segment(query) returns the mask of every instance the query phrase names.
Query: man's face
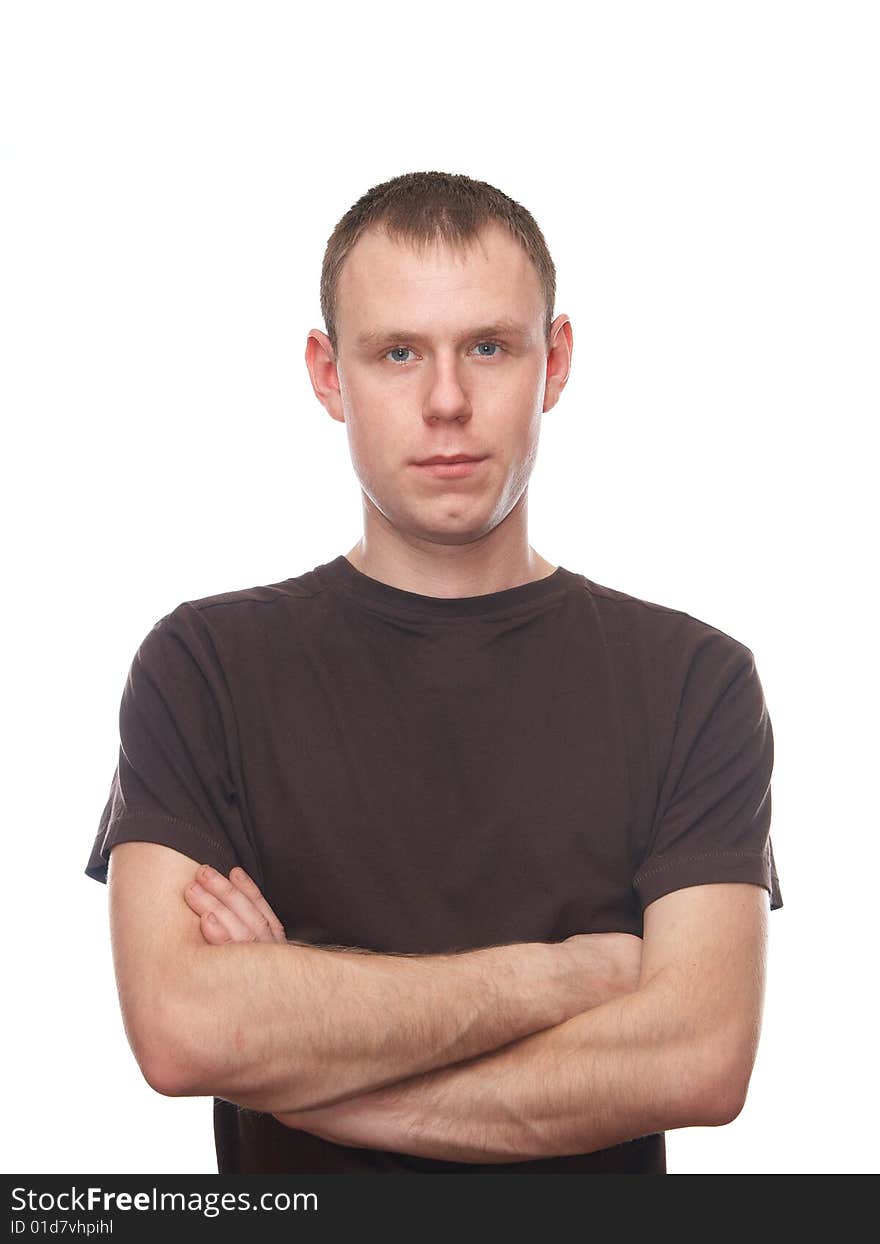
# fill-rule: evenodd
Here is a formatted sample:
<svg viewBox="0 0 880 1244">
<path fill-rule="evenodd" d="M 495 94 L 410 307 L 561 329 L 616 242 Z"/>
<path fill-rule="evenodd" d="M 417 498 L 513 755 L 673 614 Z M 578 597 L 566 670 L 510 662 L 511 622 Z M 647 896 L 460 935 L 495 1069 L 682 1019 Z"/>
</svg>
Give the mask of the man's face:
<svg viewBox="0 0 880 1244">
<path fill-rule="evenodd" d="M 502 521 L 523 495 L 536 458 L 547 376 L 547 352 L 543 332 L 545 305 L 537 271 L 521 246 L 503 227 L 492 224 L 464 254 L 438 242 L 420 254 L 411 246 L 391 241 L 381 229 L 366 230 L 346 259 L 338 281 L 338 347 L 336 372 L 352 462 L 364 493 L 397 530 L 433 543 L 461 544 L 480 538 Z M 414 464 L 428 456 L 461 454 L 480 457 L 467 474 L 451 477 Z"/>
</svg>

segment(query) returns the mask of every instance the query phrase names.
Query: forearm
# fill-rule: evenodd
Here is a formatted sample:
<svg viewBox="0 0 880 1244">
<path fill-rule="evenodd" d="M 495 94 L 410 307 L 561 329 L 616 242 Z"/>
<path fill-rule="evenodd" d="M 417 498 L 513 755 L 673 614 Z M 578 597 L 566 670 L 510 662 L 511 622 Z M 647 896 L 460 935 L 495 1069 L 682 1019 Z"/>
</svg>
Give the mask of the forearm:
<svg viewBox="0 0 880 1244">
<path fill-rule="evenodd" d="M 280 1116 L 280 1121 L 342 1144 L 381 1149 L 446 1160 L 479 1163 L 499 1163 L 591 1152 L 645 1135 L 678 1127 L 726 1122 L 711 1069 L 718 1062 L 705 1038 L 698 1039 L 676 1018 L 659 977 L 640 990 L 612 1000 L 546 1030 L 528 1036 L 500 1050 L 430 1072 L 321 1110 Z"/>
<path fill-rule="evenodd" d="M 247 944 L 195 947 L 180 978 L 187 983 L 168 1008 L 167 1039 L 180 1044 L 169 1091 L 176 1095 L 214 1095 L 251 1109 L 274 1112 L 315 1107 L 482 1054 L 555 1023 L 577 1009 L 563 1002 L 572 992 L 557 968 L 559 947 L 535 943 L 490 947 L 462 954 L 418 956 L 376 955 L 352 949 L 327 949 L 299 944 Z"/>
</svg>

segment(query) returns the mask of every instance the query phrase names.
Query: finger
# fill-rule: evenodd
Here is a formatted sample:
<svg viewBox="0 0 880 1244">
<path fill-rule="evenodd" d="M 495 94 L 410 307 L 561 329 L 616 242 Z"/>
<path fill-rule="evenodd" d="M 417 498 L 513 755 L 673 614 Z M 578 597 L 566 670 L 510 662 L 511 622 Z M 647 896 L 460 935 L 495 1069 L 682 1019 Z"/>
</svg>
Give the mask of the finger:
<svg viewBox="0 0 880 1244">
<path fill-rule="evenodd" d="M 254 940 L 263 941 L 275 940 L 273 931 L 266 917 L 236 885 L 221 873 L 207 865 L 201 865 L 194 880 L 203 887 L 206 891 L 253 933 Z M 211 908 L 216 914 L 220 914 L 218 908 Z"/>
<path fill-rule="evenodd" d="M 276 940 L 281 941 L 286 941 L 286 934 L 283 926 L 275 913 L 257 885 L 242 867 L 237 866 L 229 873 L 229 878 L 250 900 L 265 917 Z"/>
<path fill-rule="evenodd" d="M 235 942 L 248 942 L 258 940 L 256 934 L 230 909 L 197 881 L 193 881 L 184 890 L 184 896 L 188 905 L 201 918 L 210 913 L 229 937 L 226 939 Z M 213 927 L 211 921 L 205 921 L 206 927 Z"/>
<path fill-rule="evenodd" d="M 220 944 L 226 941 L 241 942 L 250 942 L 256 940 L 254 933 L 239 919 L 237 915 L 196 881 L 184 888 L 184 897 L 188 905 L 199 916 L 203 935 L 207 934 L 207 940 L 215 944 Z"/>
<path fill-rule="evenodd" d="M 213 945 L 221 945 L 229 943 L 233 940 L 218 918 L 209 910 L 201 916 L 200 921 L 201 932 L 205 941 Z"/>
<path fill-rule="evenodd" d="M 275 940 L 275 932 L 266 915 L 234 881 L 207 865 L 203 865 L 196 876 L 197 880 L 244 924 L 248 927 L 256 940 L 265 942 Z M 262 904 L 274 916 L 264 899 Z M 262 898 L 257 888 L 256 893 Z"/>
</svg>

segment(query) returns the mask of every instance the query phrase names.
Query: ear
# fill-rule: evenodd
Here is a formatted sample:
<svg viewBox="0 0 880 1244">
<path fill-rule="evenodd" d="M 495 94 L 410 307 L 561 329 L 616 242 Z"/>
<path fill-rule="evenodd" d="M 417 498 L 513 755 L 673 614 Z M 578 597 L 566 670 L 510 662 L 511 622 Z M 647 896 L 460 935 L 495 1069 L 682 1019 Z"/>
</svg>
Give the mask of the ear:
<svg viewBox="0 0 880 1244">
<path fill-rule="evenodd" d="M 570 371 L 573 346 L 573 335 L 570 319 L 562 313 L 555 320 L 551 327 L 550 346 L 548 352 L 543 412 L 547 411 L 555 405 L 567 381 Z"/>
<path fill-rule="evenodd" d="M 339 422 L 345 422 L 336 361 L 329 337 L 323 332 L 314 328 L 309 334 L 306 344 L 305 359 L 313 389 L 318 399 L 331 416 Z"/>
</svg>

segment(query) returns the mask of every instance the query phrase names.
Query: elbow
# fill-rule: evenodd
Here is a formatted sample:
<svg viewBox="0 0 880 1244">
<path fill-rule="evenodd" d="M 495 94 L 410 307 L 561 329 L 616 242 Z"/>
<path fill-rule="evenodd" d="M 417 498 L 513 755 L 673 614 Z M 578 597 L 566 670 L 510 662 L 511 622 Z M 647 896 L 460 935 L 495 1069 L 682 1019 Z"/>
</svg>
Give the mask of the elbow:
<svg viewBox="0 0 880 1244">
<path fill-rule="evenodd" d="M 169 1056 L 164 1052 L 160 1052 L 147 1058 L 138 1058 L 139 1065 L 144 1078 L 154 1091 L 165 1096 L 175 1097 L 196 1095 L 193 1091 L 190 1081 L 174 1058 Z"/>
<path fill-rule="evenodd" d="M 189 1064 L 181 1059 L 174 1049 L 166 1045 L 158 1046 L 148 1054 L 136 1056 L 143 1077 L 153 1090 L 162 1095 L 172 1097 L 193 1096 L 200 1095 L 201 1091 L 196 1085 L 196 1079 Z"/>
<path fill-rule="evenodd" d="M 692 1043 L 683 1058 L 680 1046 L 676 1051 L 674 1068 L 670 1079 L 671 1089 L 669 1095 L 669 1126 L 673 1128 L 694 1126 L 713 1127 L 726 1125 L 736 1119 L 744 1107 L 752 1067 L 738 1058 L 725 1057 L 717 1040 L 704 1043 Z"/>
<path fill-rule="evenodd" d="M 699 1102 L 699 1125 L 711 1127 L 724 1126 L 734 1121 L 744 1109 L 752 1067 L 735 1060 L 718 1060 L 718 1064 L 704 1085 Z"/>
<path fill-rule="evenodd" d="M 702 1125 L 712 1127 L 723 1126 L 733 1122 L 741 1112 L 744 1107 L 746 1098 L 745 1094 L 727 1092 L 718 1093 L 707 1102 L 705 1117 Z"/>
<path fill-rule="evenodd" d="M 737 1088 L 735 1082 L 715 1086 L 712 1090 L 706 1092 L 700 1104 L 698 1125 L 709 1127 L 723 1126 L 733 1122 L 741 1112 L 745 1104 L 746 1092 Z"/>
<path fill-rule="evenodd" d="M 179 1001 L 154 1010 L 149 1024 L 142 1026 L 132 1047 L 142 1075 L 153 1090 L 166 1097 L 216 1096 L 224 1098 L 250 1110 L 266 1112 L 303 1110 L 304 1087 L 292 1101 L 285 1092 L 283 1105 L 279 1105 L 278 1094 L 265 1080 L 258 1067 L 248 1061 L 244 1053 L 246 1043 L 240 1030 L 227 1033 L 204 1013 L 201 1019 L 194 1008 Z"/>
<path fill-rule="evenodd" d="M 165 1002 L 151 1007 L 149 1017 L 129 1026 L 129 1042 L 143 1077 L 153 1090 L 165 1096 L 176 1097 L 202 1095 L 210 1091 L 206 1086 L 212 1079 L 207 1056 L 209 1052 L 206 1042 L 196 1040 L 192 1018 L 176 1007 Z"/>
</svg>

